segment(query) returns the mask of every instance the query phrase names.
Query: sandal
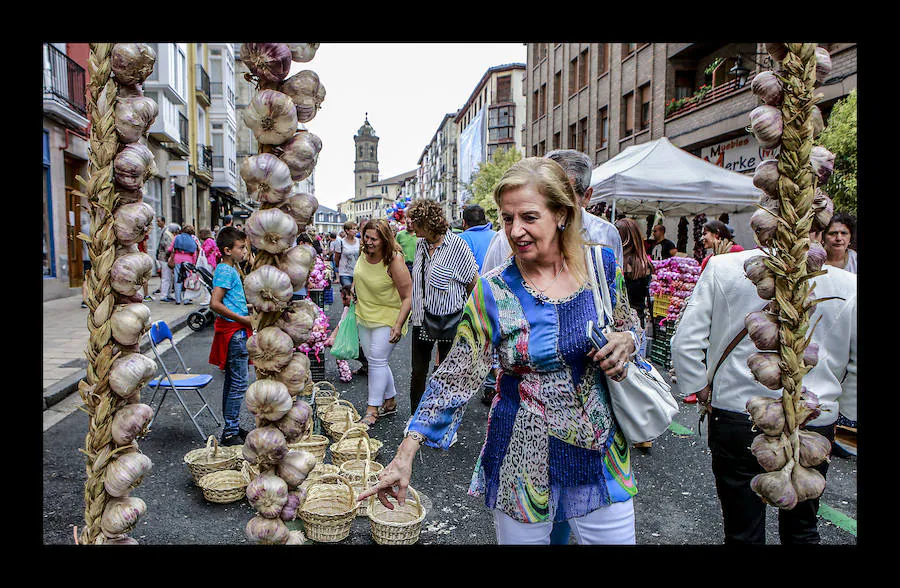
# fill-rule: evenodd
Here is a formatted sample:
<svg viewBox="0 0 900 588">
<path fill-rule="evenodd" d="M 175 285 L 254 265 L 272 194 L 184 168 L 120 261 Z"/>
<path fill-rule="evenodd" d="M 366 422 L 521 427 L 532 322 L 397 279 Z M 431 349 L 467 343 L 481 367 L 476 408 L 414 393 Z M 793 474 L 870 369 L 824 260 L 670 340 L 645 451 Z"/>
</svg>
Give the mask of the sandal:
<svg viewBox="0 0 900 588">
<path fill-rule="evenodd" d="M 377 407 L 377 417 L 383 417 L 395 414 L 397 410 L 396 402 L 390 409 L 386 409 L 384 405 Z"/>
<path fill-rule="evenodd" d="M 378 419 L 378 413 L 367 413 L 356 422 L 361 423 L 371 427 L 375 425 Z"/>
</svg>

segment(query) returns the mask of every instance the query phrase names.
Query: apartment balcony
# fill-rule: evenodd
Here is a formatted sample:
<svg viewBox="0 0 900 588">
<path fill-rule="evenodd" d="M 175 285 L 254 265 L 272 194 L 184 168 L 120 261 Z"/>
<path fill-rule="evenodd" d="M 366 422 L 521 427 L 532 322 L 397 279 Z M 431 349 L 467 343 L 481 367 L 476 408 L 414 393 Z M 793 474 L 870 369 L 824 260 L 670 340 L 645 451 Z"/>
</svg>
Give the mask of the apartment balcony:
<svg viewBox="0 0 900 588">
<path fill-rule="evenodd" d="M 87 117 L 86 106 L 86 81 L 85 70 L 71 59 L 67 55 L 50 44 L 44 44 L 43 89 L 43 110 L 45 114 L 72 128 L 83 129 L 88 126 L 89 121 Z"/>
<path fill-rule="evenodd" d="M 714 88 L 708 85 L 701 86 L 693 95 L 677 100 L 673 98 L 666 104 L 666 120 L 680 116 L 719 101 L 744 89 L 749 88 L 750 79 L 742 87 L 737 80 L 731 80 Z"/>
<path fill-rule="evenodd" d="M 211 146 L 207 146 L 202 144 L 197 144 L 197 161 L 196 174 L 206 179 L 207 182 L 211 182 L 213 175 L 213 151 Z"/>
<path fill-rule="evenodd" d="M 196 65 L 195 78 L 195 94 L 199 102 L 203 103 L 206 107 L 211 105 L 211 86 L 209 76 L 201 64 Z"/>
</svg>

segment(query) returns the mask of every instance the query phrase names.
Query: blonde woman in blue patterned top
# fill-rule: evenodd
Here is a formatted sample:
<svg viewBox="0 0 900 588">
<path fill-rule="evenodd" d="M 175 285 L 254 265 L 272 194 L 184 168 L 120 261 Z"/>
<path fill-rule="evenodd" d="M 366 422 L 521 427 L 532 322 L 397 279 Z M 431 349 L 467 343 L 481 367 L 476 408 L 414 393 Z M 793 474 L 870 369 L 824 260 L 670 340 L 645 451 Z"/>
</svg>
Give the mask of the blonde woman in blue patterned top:
<svg viewBox="0 0 900 588">
<path fill-rule="evenodd" d="M 387 494 L 405 502 L 414 456 L 421 444 L 446 450 L 453 444 L 466 404 L 477 392 L 490 367 L 495 349 L 501 364 L 497 393 L 490 408 L 485 442 L 475 467 L 469 494 L 482 497 L 494 515 L 498 544 L 549 544 L 552 522 L 568 520 L 580 544 L 635 544 L 633 497 L 637 491 L 630 463 L 629 448 L 614 419 L 605 378 L 621 378 L 642 334 L 628 307 L 621 271 L 611 250 L 604 248 L 600 262 L 611 293 L 617 332 L 609 334 L 609 343 L 596 353 L 586 336 L 585 323 L 598 318 L 588 280 L 581 229 L 581 210 L 564 170 L 553 160 L 532 157 L 512 165 L 493 192 L 514 256 L 479 278 L 468 300 L 452 349 L 430 381 L 392 462 L 383 470 L 378 484 L 359 496 L 360 501 L 376 493 L 387 506 Z"/>
</svg>

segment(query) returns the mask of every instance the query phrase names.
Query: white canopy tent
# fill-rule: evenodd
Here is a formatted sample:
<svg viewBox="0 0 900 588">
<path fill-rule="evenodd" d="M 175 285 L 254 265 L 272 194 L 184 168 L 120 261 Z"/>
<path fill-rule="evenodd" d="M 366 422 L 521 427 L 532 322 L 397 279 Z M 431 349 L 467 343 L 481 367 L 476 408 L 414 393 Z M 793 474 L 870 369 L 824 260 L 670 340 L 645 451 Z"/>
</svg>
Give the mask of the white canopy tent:
<svg viewBox="0 0 900 588">
<path fill-rule="evenodd" d="M 712 216 L 724 213 L 736 213 L 755 210 L 762 192 L 752 184 L 752 177 L 733 172 L 703 160 L 675 146 L 667 138 L 663 138 L 627 148 L 613 158 L 593 170 L 591 184 L 593 191 L 590 206 L 606 201 L 616 210 L 633 215 L 648 215 L 660 211 L 667 216 L 692 216 L 702 213 Z"/>
</svg>

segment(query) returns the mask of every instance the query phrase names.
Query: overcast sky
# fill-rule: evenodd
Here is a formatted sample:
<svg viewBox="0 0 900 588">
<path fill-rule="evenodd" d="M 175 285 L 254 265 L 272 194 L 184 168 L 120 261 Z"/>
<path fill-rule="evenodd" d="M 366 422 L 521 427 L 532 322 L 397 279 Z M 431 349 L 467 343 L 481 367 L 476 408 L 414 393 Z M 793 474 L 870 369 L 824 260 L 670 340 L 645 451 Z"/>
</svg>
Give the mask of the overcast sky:
<svg viewBox="0 0 900 588">
<path fill-rule="evenodd" d="M 463 106 L 488 68 L 507 63 L 526 63 L 526 46 L 520 43 L 396 44 L 332 44 L 322 43 L 312 61 L 292 64 L 291 75 L 306 68 L 316 72 L 325 88 L 326 97 L 316 117 L 306 124 L 308 130 L 320 137 L 323 144 L 315 171 L 315 194 L 319 203 L 331 208 L 353 196 L 355 151 L 353 138 L 368 114 L 368 119 L 378 137 L 379 178 L 384 179 L 416 169 L 419 158 L 446 114 L 455 112 Z"/>
</svg>

